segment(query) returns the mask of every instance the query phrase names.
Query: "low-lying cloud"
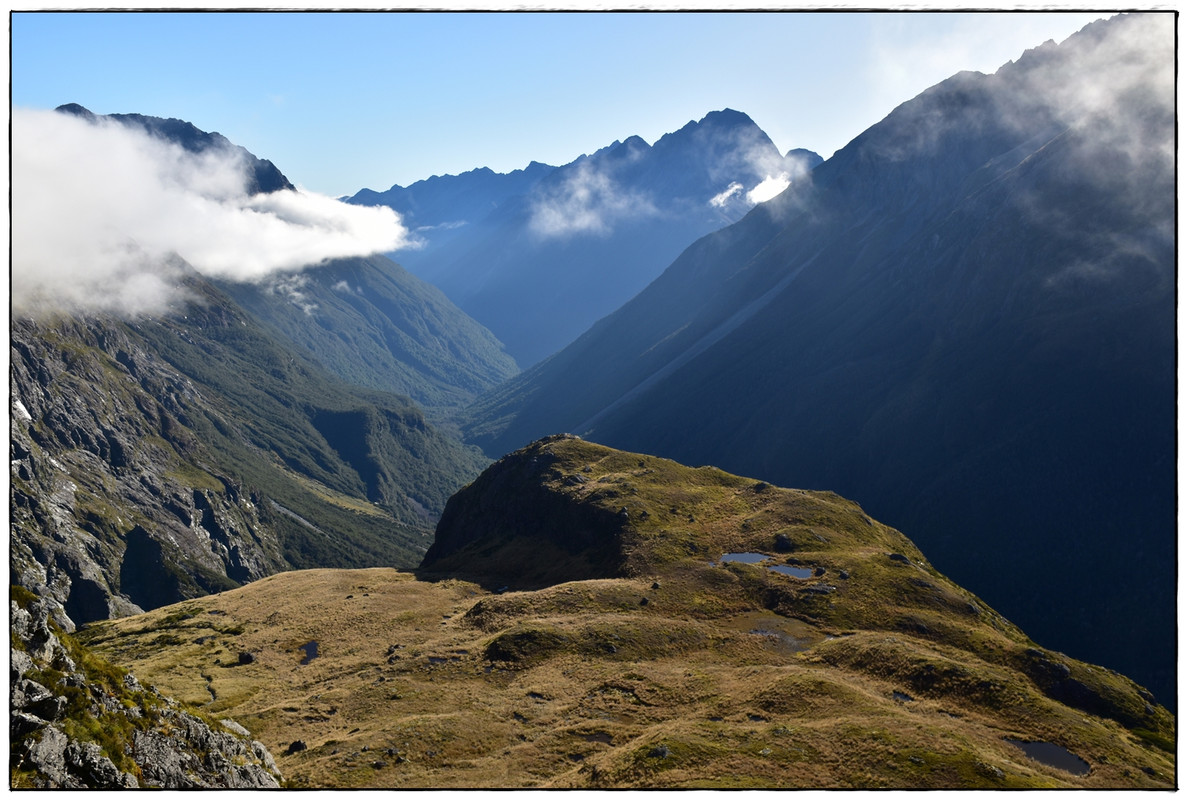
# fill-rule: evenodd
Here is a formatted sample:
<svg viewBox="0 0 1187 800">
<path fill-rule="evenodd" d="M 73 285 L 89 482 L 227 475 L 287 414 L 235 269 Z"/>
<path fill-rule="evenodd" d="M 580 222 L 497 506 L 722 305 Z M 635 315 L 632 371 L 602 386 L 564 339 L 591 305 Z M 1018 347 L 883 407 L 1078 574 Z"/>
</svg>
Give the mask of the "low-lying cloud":
<svg viewBox="0 0 1187 800">
<path fill-rule="evenodd" d="M 246 164 L 237 149 L 191 153 L 177 145 L 109 120 L 90 121 L 64 113 L 17 109 L 12 116 L 12 308 L 20 314 L 56 310 L 131 315 L 160 313 L 179 300 L 178 281 L 187 266 L 208 277 L 258 282 L 332 259 L 396 250 L 407 243 L 409 234 L 394 211 L 384 207 L 359 207 L 301 190 L 249 195 L 246 190 Z"/>
<path fill-rule="evenodd" d="M 735 180 L 724 190 L 709 200 L 710 205 L 716 208 L 724 208 L 729 201 L 740 194 L 744 188 L 743 184 Z"/>
<path fill-rule="evenodd" d="M 652 201 L 642 194 L 623 189 L 606 170 L 599 170 L 586 159 L 567 171 L 564 180 L 541 191 L 533 200 L 529 225 L 531 231 L 543 238 L 565 237 L 580 234 L 608 235 L 619 220 L 656 215 L 658 211 Z"/>
</svg>

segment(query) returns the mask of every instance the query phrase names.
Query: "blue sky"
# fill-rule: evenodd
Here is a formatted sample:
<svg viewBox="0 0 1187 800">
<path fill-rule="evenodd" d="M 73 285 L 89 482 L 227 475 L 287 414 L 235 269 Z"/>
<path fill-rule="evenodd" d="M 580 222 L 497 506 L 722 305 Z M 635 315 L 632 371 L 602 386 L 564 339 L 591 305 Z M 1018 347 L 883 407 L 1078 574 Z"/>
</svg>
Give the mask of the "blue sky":
<svg viewBox="0 0 1187 800">
<path fill-rule="evenodd" d="M 266 13 L 14 12 L 11 18 L 12 106 L 47 109 L 74 101 L 98 113 L 137 113 L 185 119 L 270 159 L 295 183 L 333 197 L 486 166 L 505 173 L 535 160 L 558 165 L 633 134 L 650 142 L 713 110 L 729 107 L 748 113 L 782 151 L 801 146 L 826 157 L 917 93 L 963 68 L 989 72 L 1049 38 L 1059 42 L 1101 14 L 1070 13 L 806 12 L 758 13 Z"/>
</svg>

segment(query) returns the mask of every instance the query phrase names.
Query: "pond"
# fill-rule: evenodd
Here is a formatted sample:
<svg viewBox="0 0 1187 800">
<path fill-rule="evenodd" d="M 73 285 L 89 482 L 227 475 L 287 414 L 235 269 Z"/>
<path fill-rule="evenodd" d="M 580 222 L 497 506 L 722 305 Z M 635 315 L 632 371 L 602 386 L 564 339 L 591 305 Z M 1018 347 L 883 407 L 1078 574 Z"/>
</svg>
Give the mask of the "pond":
<svg viewBox="0 0 1187 800">
<path fill-rule="evenodd" d="M 305 655 L 299 663 L 304 666 L 309 663 L 314 659 L 318 657 L 318 641 L 311 641 L 299 647 L 303 650 Z"/>
<path fill-rule="evenodd" d="M 761 564 L 772 559 L 769 555 L 752 552 L 740 552 L 736 553 L 727 553 L 722 555 L 719 561 L 720 564 L 731 563 Z M 765 568 L 778 573 L 803 579 L 813 576 L 813 568 L 781 564 L 768 564 Z"/>
<path fill-rule="evenodd" d="M 1069 772 L 1076 775 L 1086 775 L 1090 770 L 1090 764 L 1064 747 L 1046 741 L 1024 741 L 1006 737 L 1006 741 L 1021 749 L 1030 758 L 1046 765 Z"/>
<path fill-rule="evenodd" d="M 599 731 L 598 732 L 577 734 L 587 742 L 596 742 L 611 745 L 613 744 L 611 733 Z"/>
<path fill-rule="evenodd" d="M 770 559 L 770 556 L 764 554 L 751 552 L 743 552 L 741 553 L 726 553 L 720 558 L 720 563 L 730 563 L 734 562 L 738 563 L 755 564 L 761 563 Z"/>
<path fill-rule="evenodd" d="M 797 578 L 807 578 L 813 576 L 813 570 L 810 568 L 799 567 L 791 565 L 769 565 L 766 569 L 783 574 L 790 575 Z"/>
</svg>

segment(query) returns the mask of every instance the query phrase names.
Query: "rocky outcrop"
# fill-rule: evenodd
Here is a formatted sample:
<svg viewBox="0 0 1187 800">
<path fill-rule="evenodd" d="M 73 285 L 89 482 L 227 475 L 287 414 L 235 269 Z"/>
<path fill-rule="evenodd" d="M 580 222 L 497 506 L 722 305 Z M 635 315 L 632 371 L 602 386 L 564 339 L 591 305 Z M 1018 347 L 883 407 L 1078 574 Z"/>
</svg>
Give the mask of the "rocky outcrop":
<svg viewBox="0 0 1187 800">
<path fill-rule="evenodd" d="M 234 721 L 222 720 L 214 727 L 151 688 L 144 689 L 135 678 L 105 663 L 66 636 L 52 620 L 55 604 L 18 590 L 11 604 L 13 643 L 10 678 L 11 686 L 10 762 L 13 787 L 75 789 L 88 788 L 111 789 L 147 787 L 170 788 L 279 788 L 280 774 L 269 751 Z"/>
<path fill-rule="evenodd" d="M 564 581 L 620 576 L 626 567 L 624 543 L 631 519 L 618 508 L 605 508 L 593 503 L 575 503 L 572 498 L 582 484 L 582 475 L 566 475 L 550 445 L 576 437 L 561 435 L 548 437 L 502 458 L 449 500 L 439 522 L 433 543 L 420 565 L 426 573 L 464 574 L 494 589 L 538 587 Z"/>
</svg>

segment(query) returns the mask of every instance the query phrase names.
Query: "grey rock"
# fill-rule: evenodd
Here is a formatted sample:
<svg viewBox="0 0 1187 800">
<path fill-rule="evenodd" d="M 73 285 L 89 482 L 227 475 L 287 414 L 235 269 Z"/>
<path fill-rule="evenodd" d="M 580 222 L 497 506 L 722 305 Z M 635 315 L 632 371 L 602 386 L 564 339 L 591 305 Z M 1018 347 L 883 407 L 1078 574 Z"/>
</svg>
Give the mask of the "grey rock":
<svg viewBox="0 0 1187 800">
<path fill-rule="evenodd" d="M 26 712 L 13 710 L 10 721 L 10 734 L 12 739 L 16 740 L 28 735 L 46 726 L 48 721 Z"/>
<path fill-rule="evenodd" d="M 81 788 L 70 779 L 66 769 L 65 751 L 69 741 L 67 736 L 55 726 L 48 726 L 43 729 L 41 736 L 26 742 L 24 748 L 24 760 L 42 774 L 47 782 L 47 788 Z"/>
<path fill-rule="evenodd" d="M 67 768 L 74 778 L 86 787 L 103 789 L 118 788 L 138 788 L 138 782 L 133 775 L 120 771 L 97 744 L 73 741 L 65 748 L 64 757 Z"/>
<path fill-rule="evenodd" d="M 185 789 L 192 788 L 210 788 L 209 784 L 197 777 L 194 773 L 197 763 L 196 755 L 179 749 L 175 740 L 157 731 L 135 731 L 133 745 L 133 757 L 140 767 L 145 785 L 163 788 Z"/>
<path fill-rule="evenodd" d="M 14 649 L 11 654 L 11 665 L 10 682 L 15 682 L 22 678 L 27 672 L 33 668 L 33 660 L 28 654 L 22 651 Z"/>
<path fill-rule="evenodd" d="M 267 772 L 277 776 L 281 774 L 277 766 L 272 755 L 262 743 L 258 741 L 251 741 L 250 748 L 253 754 Z"/>
<path fill-rule="evenodd" d="M 22 709 L 48 721 L 58 720 L 62 715 L 68 703 L 65 697 L 56 695 L 47 688 L 36 682 L 28 679 L 23 679 L 18 685 L 13 687 L 13 707 Z"/>
<path fill-rule="evenodd" d="M 234 720 L 229 718 L 219 719 L 221 725 L 239 736 L 246 737 L 250 737 L 250 732 L 245 728 Z"/>
</svg>

